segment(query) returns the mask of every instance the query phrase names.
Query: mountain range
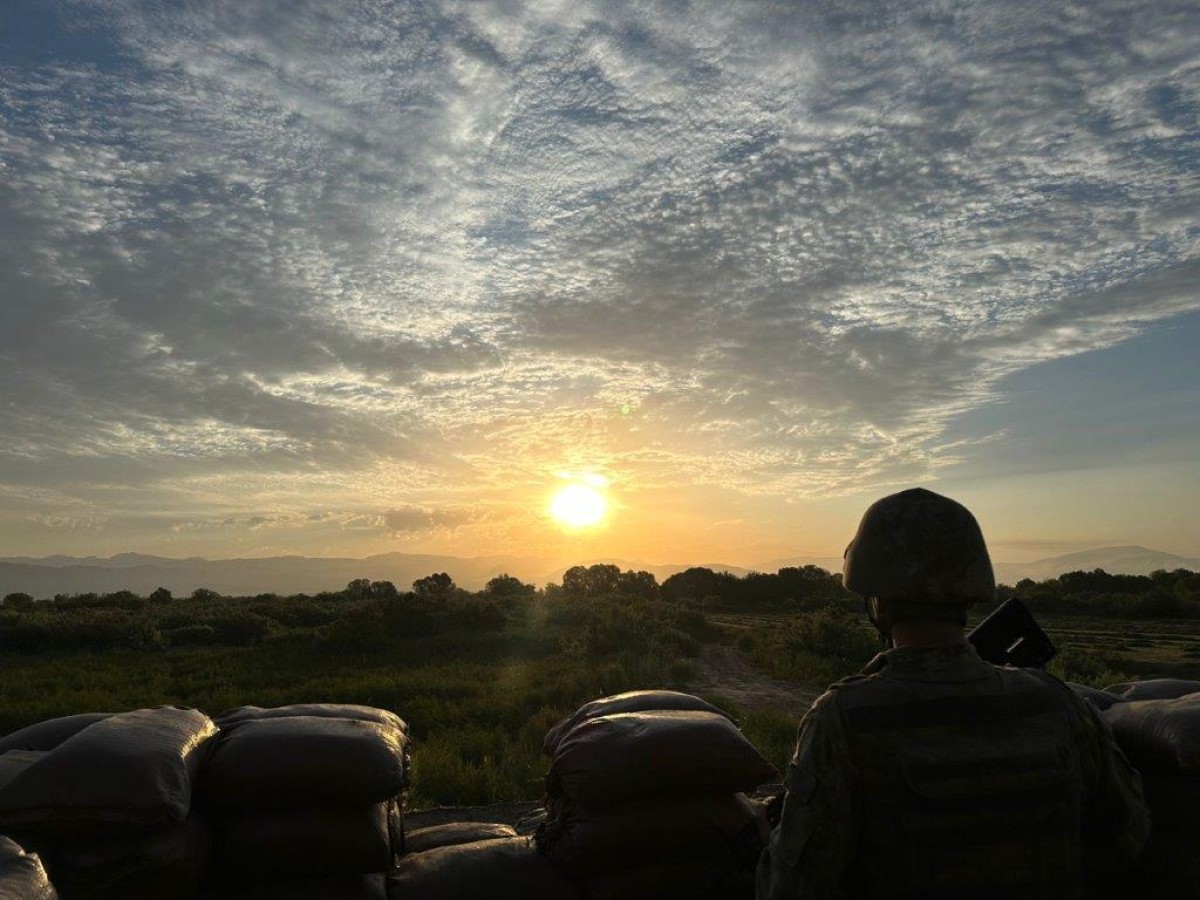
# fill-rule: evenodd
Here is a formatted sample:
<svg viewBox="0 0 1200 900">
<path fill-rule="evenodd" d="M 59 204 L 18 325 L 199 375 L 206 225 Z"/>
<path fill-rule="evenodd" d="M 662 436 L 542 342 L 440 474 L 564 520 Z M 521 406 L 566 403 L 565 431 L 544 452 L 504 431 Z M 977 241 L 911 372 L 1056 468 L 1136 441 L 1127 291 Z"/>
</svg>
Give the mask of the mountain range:
<svg viewBox="0 0 1200 900">
<path fill-rule="evenodd" d="M 488 556 L 469 557 L 395 553 L 358 558 L 338 558 L 293 556 L 210 560 L 198 557 L 180 559 L 125 552 L 109 558 L 60 556 L 0 558 L 0 597 L 11 592 L 23 592 L 39 598 L 62 594 L 127 590 L 144 595 L 161 586 L 183 596 L 202 586 L 229 595 L 316 593 L 341 589 L 354 578 L 391 581 L 403 591 L 415 580 L 435 572 L 448 572 L 458 585 L 475 591 L 497 574 L 506 573 L 536 584 L 561 581 L 563 571 L 571 565 L 605 563 L 653 573 L 660 581 L 695 564 L 741 576 L 750 571 L 773 572 L 784 566 L 816 565 L 831 571 L 841 570 L 840 557 L 796 557 L 769 561 L 751 568 L 716 563 L 654 564 L 634 560 L 608 559 L 568 562 L 545 557 Z M 1023 578 L 1046 579 L 1068 571 L 1102 569 L 1114 574 L 1147 574 L 1157 569 L 1200 569 L 1200 558 L 1184 557 L 1136 546 L 1119 546 L 1078 552 L 1024 563 L 995 563 L 997 580 L 1011 584 Z"/>
</svg>

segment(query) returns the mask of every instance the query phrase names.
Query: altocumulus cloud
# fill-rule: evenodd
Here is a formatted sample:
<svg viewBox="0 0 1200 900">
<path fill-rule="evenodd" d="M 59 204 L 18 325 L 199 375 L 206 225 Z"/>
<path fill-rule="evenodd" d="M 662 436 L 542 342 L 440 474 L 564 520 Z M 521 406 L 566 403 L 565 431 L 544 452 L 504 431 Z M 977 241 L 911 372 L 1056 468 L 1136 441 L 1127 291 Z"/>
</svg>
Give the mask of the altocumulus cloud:
<svg viewBox="0 0 1200 900">
<path fill-rule="evenodd" d="M 182 5 L 114 0 L 8 3 L 0 52 L 0 385 L 0 476 L 7 492 L 68 516 L 98 504 L 202 512 L 214 496 L 300 511 L 313 480 L 364 490 L 390 532 L 426 531 L 458 520 L 425 504 L 439 486 L 452 501 L 578 463 L 649 485 L 689 480 L 802 496 L 920 477 L 944 461 L 938 438 L 954 415 L 989 401 L 999 378 L 1041 361 L 1110 345 L 1197 304 L 1197 17 L 1193 2 L 730 3 L 218 2 Z M 372 495 L 382 470 L 391 495 Z"/>
</svg>

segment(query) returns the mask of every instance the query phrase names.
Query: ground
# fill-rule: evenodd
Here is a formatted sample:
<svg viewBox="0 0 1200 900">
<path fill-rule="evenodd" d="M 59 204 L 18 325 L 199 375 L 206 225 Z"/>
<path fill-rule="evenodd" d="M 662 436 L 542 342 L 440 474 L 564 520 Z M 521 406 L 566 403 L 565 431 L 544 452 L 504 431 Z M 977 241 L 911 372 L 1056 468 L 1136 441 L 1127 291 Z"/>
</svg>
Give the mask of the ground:
<svg viewBox="0 0 1200 900">
<path fill-rule="evenodd" d="M 698 674 L 689 684 L 689 692 L 705 696 L 718 696 L 734 702 L 744 709 L 767 707 L 781 708 L 796 715 L 797 719 L 804 714 L 815 699 L 825 690 L 825 686 L 795 681 L 774 679 L 744 659 L 734 647 L 721 644 L 708 644 L 703 646 L 698 662 Z"/>
</svg>

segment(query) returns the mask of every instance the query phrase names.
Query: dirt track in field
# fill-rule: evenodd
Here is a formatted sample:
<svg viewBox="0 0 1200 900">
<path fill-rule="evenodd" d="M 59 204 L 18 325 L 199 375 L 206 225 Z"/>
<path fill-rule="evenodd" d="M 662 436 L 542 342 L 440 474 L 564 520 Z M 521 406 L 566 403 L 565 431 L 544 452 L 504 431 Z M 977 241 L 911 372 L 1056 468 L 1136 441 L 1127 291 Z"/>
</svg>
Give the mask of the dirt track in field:
<svg viewBox="0 0 1200 900">
<path fill-rule="evenodd" d="M 826 687 L 803 682 L 775 679 L 750 663 L 733 647 L 717 644 L 708 644 L 703 647 L 698 663 L 699 673 L 689 684 L 690 693 L 723 697 L 745 708 L 772 706 L 785 709 L 800 717 Z"/>
</svg>

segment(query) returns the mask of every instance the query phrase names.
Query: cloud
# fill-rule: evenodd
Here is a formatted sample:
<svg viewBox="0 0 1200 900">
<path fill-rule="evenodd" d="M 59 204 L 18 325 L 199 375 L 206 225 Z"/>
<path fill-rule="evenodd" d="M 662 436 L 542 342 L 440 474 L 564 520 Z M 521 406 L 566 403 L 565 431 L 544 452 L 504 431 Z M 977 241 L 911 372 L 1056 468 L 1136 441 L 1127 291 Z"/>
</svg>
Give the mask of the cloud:
<svg viewBox="0 0 1200 900">
<path fill-rule="evenodd" d="M 421 533 L 444 529 L 452 529 L 470 518 L 464 510 L 435 510 L 416 507 L 404 507 L 387 511 L 383 515 L 383 522 L 389 534 L 395 535 Z"/>
<path fill-rule="evenodd" d="M 1118 343 L 1154 321 L 1196 308 L 1196 47 L 1186 2 L 875 4 L 661 3 L 429 4 L 216 2 L 184 7 L 119 0 L 35 4 L 78 29 L 71 44 L 23 3 L 7 16 L 15 32 L 0 61 L 0 291 L 1 479 L 10 489 L 43 487 L 86 507 L 131 487 L 150 492 L 185 518 L 212 505 L 305 507 L 299 495 L 315 471 L 338 495 L 367 490 L 380 470 L 400 471 L 401 506 L 383 518 L 394 533 L 454 526 L 427 502 L 437 492 L 457 503 L 572 466 L 647 486 L 696 481 L 795 498 L 921 479 L 953 459 L 940 437 L 957 415 L 994 400 L 1001 378 L 1040 362 Z"/>
</svg>

